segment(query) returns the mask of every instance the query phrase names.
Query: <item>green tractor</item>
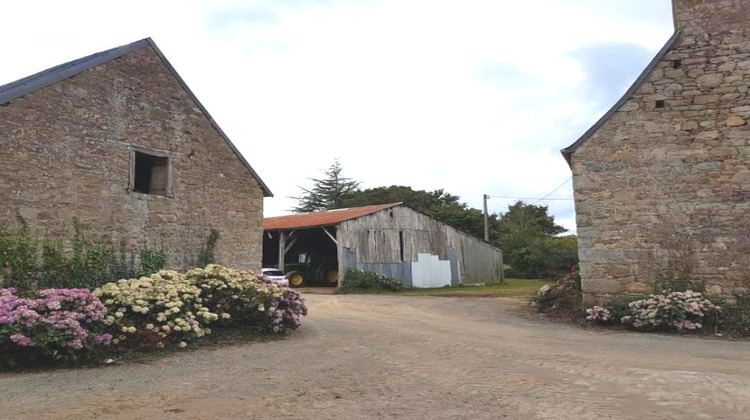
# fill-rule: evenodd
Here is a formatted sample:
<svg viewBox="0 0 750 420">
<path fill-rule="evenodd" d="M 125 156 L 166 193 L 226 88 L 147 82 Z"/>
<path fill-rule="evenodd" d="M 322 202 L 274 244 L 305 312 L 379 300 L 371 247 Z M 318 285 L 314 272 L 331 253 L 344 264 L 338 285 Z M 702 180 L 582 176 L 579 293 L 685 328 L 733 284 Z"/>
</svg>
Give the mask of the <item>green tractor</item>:
<svg viewBox="0 0 750 420">
<path fill-rule="evenodd" d="M 289 263 L 285 263 L 285 274 L 291 287 L 318 286 L 324 286 L 333 287 L 338 285 L 338 269 L 337 264 L 333 261 L 322 260 L 318 261 L 313 254 L 302 252 L 298 254 L 297 262 Z"/>
</svg>

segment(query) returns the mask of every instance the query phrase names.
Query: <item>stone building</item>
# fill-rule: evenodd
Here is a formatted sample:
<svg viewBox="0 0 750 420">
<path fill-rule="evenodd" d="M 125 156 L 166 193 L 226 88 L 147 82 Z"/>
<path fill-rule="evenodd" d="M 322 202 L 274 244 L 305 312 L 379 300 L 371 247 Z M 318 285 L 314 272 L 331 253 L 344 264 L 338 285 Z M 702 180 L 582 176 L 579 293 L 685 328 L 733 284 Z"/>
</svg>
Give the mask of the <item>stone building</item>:
<svg viewBox="0 0 750 420">
<path fill-rule="evenodd" d="M 673 0 L 673 7 L 676 32 L 618 103 L 576 142 L 562 151 L 572 169 L 579 240 L 580 263 L 585 300 L 596 301 L 612 295 L 650 292 L 659 273 L 683 273 L 704 284 L 710 294 L 727 296 L 748 291 L 750 287 L 750 129 L 748 122 L 750 114 L 750 0 Z"/>
<path fill-rule="evenodd" d="M 262 246 L 262 202 L 271 192 L 189 89 L 151 39 L 145 39 L 63 64 L 0 87 L 0 207 L 0 226 L 12 226 L 20 215 L 36 236 L 72 237 L 75 224 L 90 239 L 124 245 L 130 251 L 146 246 L 166 251 L 168 267 L 182 269 L 191 266 L 212 228 L 220 230 L 217 252 L 218 261 L 234 267 L 255 269 L 260 267 Z"/>
</svg>

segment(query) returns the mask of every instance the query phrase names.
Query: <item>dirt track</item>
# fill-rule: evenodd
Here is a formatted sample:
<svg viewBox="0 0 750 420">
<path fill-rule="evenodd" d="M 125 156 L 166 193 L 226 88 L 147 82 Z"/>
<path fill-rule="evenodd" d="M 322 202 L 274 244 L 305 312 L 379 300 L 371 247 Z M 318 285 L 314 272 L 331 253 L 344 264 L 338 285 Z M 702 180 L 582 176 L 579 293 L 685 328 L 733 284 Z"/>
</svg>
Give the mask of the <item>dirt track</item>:
<svg viewBox="0 0 750 420">
<path fill-rule="evenodd" d="M 312 311 L 301 330 L 282 340 L 189 351 L 145 364 L 134 363 L 102 368 L 19 374 L 0 374 L 0 418 L 17 419 L 169 418 L 178 419 L 232 418 L 347 419 L 392 418 L 415 419 L 646 419 L 750 419 L 750 342 L 733 342 L 621 332 L 593 331 L 526 320 L 516 315 L 525 311 L 523 302 L 509 299 L 307 295 Z"/>
</svg>

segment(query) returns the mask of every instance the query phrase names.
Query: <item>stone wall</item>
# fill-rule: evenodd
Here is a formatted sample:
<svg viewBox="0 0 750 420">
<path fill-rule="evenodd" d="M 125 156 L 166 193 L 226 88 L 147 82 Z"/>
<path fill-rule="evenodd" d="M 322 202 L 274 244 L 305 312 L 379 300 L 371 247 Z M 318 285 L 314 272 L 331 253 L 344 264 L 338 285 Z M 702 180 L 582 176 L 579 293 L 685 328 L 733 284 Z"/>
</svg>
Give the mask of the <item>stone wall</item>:
<svg viewBox="0 0 750 420">
<path fill-rule="evenodd" d="M 750 117 L 750 8 L 745 0 L 674 0 L 675 21 L 682 31 L 672 48 L 625 104 L 591 137 L 571 154 L 584 295 L 588 301 L 596 301 L 611 295 L 649 292 L 660 270 L 689 273 L 693 279 L 705 282 L 709 293 L 723 297 L 750 290 L 750 128 L 747 123 Z"/>
<path fill-rule="evenodd" d="M 144 47 L 70 78 L 36 91 L 0 107 L 0 198 L 0 225 L 13 226 L 17 215 L 24 217 L 35 235 L 71 238 L 75 219 L 87 238 L 119 244 L 124 240 L 129 251 L 146 246 L 167 251 L 167 267 L 185 269 L 192 265 L 211 228 L 217 228 L 221 234 L 216 255 L 220 262 L 233 267 L 255 269 L 260 268 L 261 252 L 262 188 L 150 47 Z M 131 167 L 134 149 L 167 156 L 171 165 L 171 187 L 169 196 L 131 192 Z"/>
</svg>

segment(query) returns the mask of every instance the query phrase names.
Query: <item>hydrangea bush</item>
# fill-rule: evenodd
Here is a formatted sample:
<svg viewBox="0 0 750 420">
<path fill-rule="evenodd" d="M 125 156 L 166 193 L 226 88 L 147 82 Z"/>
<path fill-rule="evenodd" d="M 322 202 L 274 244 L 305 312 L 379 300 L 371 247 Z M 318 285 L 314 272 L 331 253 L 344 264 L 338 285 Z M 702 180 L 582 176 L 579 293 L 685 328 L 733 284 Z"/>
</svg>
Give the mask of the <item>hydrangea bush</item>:
<svg viewBox="0 0 750 420">
<path fill-rule="evenodd" d="M 554 283 L 542 286 L 531 300 L 538 310 L 542 312 L 550 312 L 562 315 L 569 313 L 579 314 L 581 310 L 582 293 L 581 284 L 581 279 L 579 270 L 573 269 L 557 278 Z"/>
<path fill-rule="evenodd" d="M 217 323 L 224 325 L 243 325 L 257 327 L 266 331 L 280 333 L 297 328 L 301 325 L 300 318 L 308 313 L 305 302 L 297 292 L 280 286 L 251 272 L 233 270 L 217 265 L 209 265 L 204 268 L 193 269 L 186 274 L 164 270 L 150 276 L 110 283 L 95 291 L 112 313 L 104 319 L 116 336 L 113 341 L 118 343 L 124 340 L 127 346 L 143 348 L 162 347 L 168 344 L 176 344 L 181 347 L 211 332 L 209 325 Z"/>
<path fill-rule="evenodd" d="M 105 284 L 94 292 L 110 310 L 110 314 L 105 318 L 105 323 L 110 326 L 110 331 L 116 335 L 113 341 L 116 345 L 130 337 L 126 346 L 140 348 L 161 347 L 169 343 L 176 343 L 182 347 L 188 343 L 211 332 L 205 326 L 218 319 L 218 315 L 212 312 L 204 305 L 201 296 L 202 290 L 186 279 L 184 275 L 174 271 L 163 270 L 150 276 L 124 280 Z"/>
<path fill-rule="evenodd" d="M 226 323 L 256 326 L 267 331 L 279 333 L 298 328 L 301 324 L 300 317 L 308 314 L 306 304 L 299 293 L 286 287 L 281 287 L 272 281 L 266 278 L 247 271 L 239 271 L 212 264 L 204 268 L 199 268 L 189 271 L 186 277 L 190 282 L 204 291 L 206 305 L 215 313 L 219 315 L 221 322 Z"/>
<path fill-rule="evenodd" d="M 629 314 L 621 318 L 621 322 L 636 329 L 649 330 L 663 328 L 681 330 L 697 330 L 702 328 L 704 319 L 709 315 L 718 312 L 720 308 L 704 297 L 701 293 L 688 290 L 684 292 L 671 292 L 666 294 L 652 295 L 645 299 L 640 299 L 629 304 Z"/>
<path fill-rule="evenodd" d="M 613 318 L 612 317 L 610 310 L 607 309 L 600 306 L 595 306 L 586 310 L 586 315 L 585 319 L 590 322 L 606 324 L 611 322 Z"/>
<path fill-rule="evenodd" d="M 14 288 L 0 289 L 0 364 L 16 364 L 19 360 L 43 357 L 58 359 L 74 360 L 82 353 L 101 345 L 109 345 L 113 338 L 111 334 L 102 333 L 107 310 L 100 300 L 85 289 L 46 289 L 37 292 L 35 296 L 28 298 L 19 297 Z"/>
</svg>

